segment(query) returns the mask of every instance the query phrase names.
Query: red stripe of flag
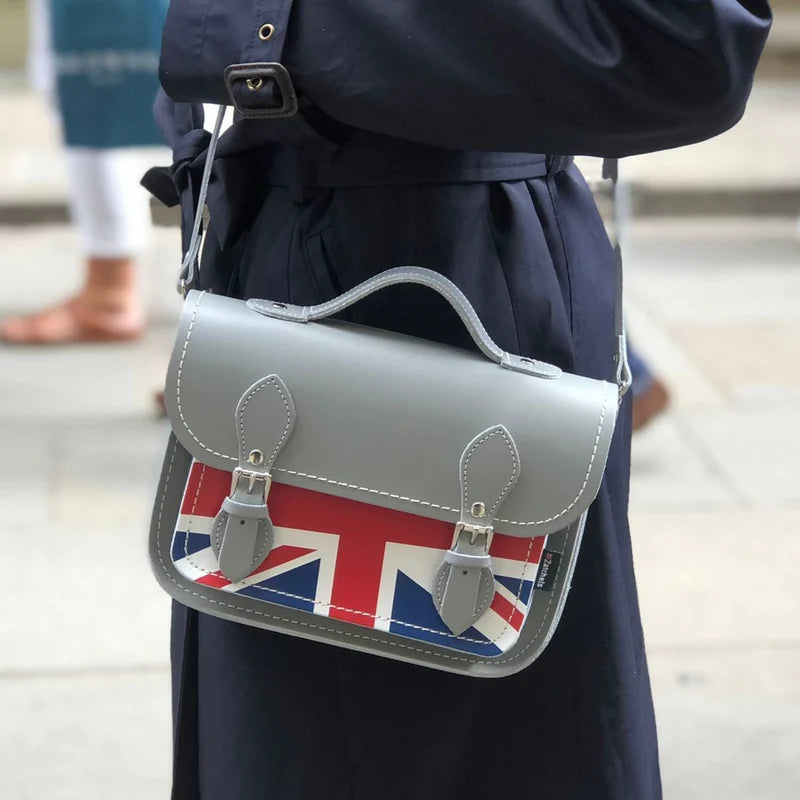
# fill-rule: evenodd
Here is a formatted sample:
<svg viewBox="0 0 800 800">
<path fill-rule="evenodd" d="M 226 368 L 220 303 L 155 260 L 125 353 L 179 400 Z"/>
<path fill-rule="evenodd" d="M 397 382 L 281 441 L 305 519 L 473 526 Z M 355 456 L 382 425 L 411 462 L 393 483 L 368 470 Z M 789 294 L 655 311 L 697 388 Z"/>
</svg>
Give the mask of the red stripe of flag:
<svg viewBox="0 0 800 800">
<path fill-rule="evenodd" d="M 182 515 L 193 515 L 214 518 L 219 511 L 223 500 L 230 493 L 231 483 L 231 474 L 195 462 L 189 476 L 181 510 Z"/>
<path fill-rule="evenodd" d="M 546 536 L 541 536 L 534 539 L 515 537 L 502 534 L 495 534 L 490 551 L 492 556 L 523 562 L 538 563 L 546 540 Z"/>
<path fill-rule="evenodd" d="M 385 552 L 388 542 L 447 550 L 452 540 L 452 525 L 445 522 L 291 486 L 275 484 L 270 495 L 270 510 L 274 523 L 280 526 L 340 535 L 332 588 L 330 617 L 365 625 L 376 612 Z"/>
<path fill-rule="evenodd" d="M 443 549 L 449 548 L 452 537 L 452 524 L 409 513 L 387 509 L 361 502 L 275 482 L 272 487 L 269 500 L 270 512 L 274 524 L 285 527 L 326 532 L 350 531 L 349 524 L 362 528 L 366 519 L 372 524 L 390 525 L 407 529 L 407 535 L 412 536 L 415 530 L 419 532 L 415 544 Z M 215 517 L 223 501 L 230 491 L 231 474 L 195 462 L 190 473 L 181 514 Z M 532 544 L 529 538 L 498 534 L 494 536 L 491 552 L 496 557 L 538 563 L 547 537 L 537 537 Z M 198 487 L 202 477 L 202 490 L 198 496 Z M 331 528 L 332 520 L 336 520 L 335 529 Z M 365 510 L 373 512 L 365 518 Z"/>
<path fill-rule="evenodd" d="M 499 593 L 496 593 L 490 608 L 513 627 L 517 631 L 521 629 L 524 619 L 523 613 L 503 596 Z"/>
<path fill-rule="evenodd" d="M 446 550 L 451 546 L 454 524 L 417 515 L 280 483 L 273 483 L 269 497 L 270 516 L 275 526 L 340 535 L 332 592 L 330 616 L 364 625 L 369 616 L 376 613 L 382 568 L 387 544 L 394 543 Z M 182 513 L 214 517 L 230 490 L 230 473 L 195 464 L 189 478 Z M 544 545 L 545 536 L 534 540 L 497 534 L 490 549 L 493 556 L 518 561 L 538 562 Z M 494 602 L 509 607 L 501 615 L 521 625 L 523 615 L 498 594 Z M 259 571 L 274 565 L 269 562 L 280 549 L 270 555 Z"/>
<path fill-rule="evenodd" d="M 195 582 L 207 586 L 215 588 L 224 588 L 232 583 L 219 572 L 215 572 L 196 579 Z"/>
</svg>

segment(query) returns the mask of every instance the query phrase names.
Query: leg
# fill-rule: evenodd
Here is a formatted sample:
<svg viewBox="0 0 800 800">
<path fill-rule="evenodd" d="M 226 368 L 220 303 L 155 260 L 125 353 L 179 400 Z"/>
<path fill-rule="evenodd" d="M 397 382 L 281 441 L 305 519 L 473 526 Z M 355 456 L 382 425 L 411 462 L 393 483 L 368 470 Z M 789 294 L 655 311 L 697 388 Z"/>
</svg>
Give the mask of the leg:
<svg viewBox="0 0 800 800">
<path fill-rule="evenodd" d="M 633 403 L 633 431 L 640 430 L 666 411 L 670 400 L 669 392 L 663 382 L 653 374 L 646 360 L 629 343 L 628 352 L 629 362 L 633 379 L 632 387 Z"/>
<path fill-rule="evenodd" d="M 84 285 L 77 295 L 55 306 L 29 316 L 7 320 L 0 328 L 0 338 L 15 344 L 55 344 L 88 341 L 120 341 L 139 338 L 144 326 L 134 256 L 148 240 L 150 223 L 149 198 L 137 183 L 142 168 L 141 160 L 134 150 L 96 150 L 73 148 L 67 154 L 72 214 L 87 263 Z"/>
</svg>

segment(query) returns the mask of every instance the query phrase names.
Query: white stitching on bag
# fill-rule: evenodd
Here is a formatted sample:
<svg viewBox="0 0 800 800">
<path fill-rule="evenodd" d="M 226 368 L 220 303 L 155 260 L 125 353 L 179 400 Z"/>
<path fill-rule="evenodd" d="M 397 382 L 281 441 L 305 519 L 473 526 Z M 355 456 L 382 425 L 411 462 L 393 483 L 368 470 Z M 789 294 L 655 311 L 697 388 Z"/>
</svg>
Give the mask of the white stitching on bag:
<svg viewBox="0 0 800 800">
<path fill-rule="evenodd" d="M 571 503 L 559 512 L 545 519 L 526 522 L 498 518 L 496 522 L 522 527 L 538 526 L 552 522 L 567 514 L 580 500 L 588 484 L 598 447 L 608 406 L 609 394 L 607 392 L 599 418 L 594 444 L 582 485 L 578 493 Z M 367 493 L 460 514 L 460 509 L 450 507 L 389 492 L 356 485 L 285 468 L 275 467 L 276 471 L 326 483 Z M 178 411 L 184 428 L 198 445 L 211 454 L 228 460 L 238 461 L 237 458 L 220 453 L 212 449 L 199 440 L 189 426 L 183 414 L 181 403 L 181 378 L 183 366 L 201 300 L 204 293 L 201 293 L 194 308 L 190 325 L 188 329 L 176 378 L 176 391 Z"/>
<path fill-rule="evenodd" d="M 239 425 L 241 430 L 242 458 L 246 457 L 248 451 L 245 438 L 244 413 L 247 406 L 253 397 L 266 386 L 273 385 L 279 394 L 286 410 L 287 419 L 283 434 L 266 463 L 268 470 L 271 466 L 284 444 L 288 436 L 291 427 L 292 417 L 291 408 L 284 392 L 275 377 L 271 376 L 268 380 L 265 380 L 246 397 L 242 405 L 239 416 Z"/>
<path fill-rule="evenodd" d="M 505 632 L 508 628 L 508 623 L 498 638 L 491 640 L 479 640 L 460 635 L 453 634 L 384 616 L 371 614 L 367 612 L 347 608 L 326 603 L 319 602 L 303 596 L 251 584 L 248 588 L 258 590 L 270 594 L 274 594 L 293 599 L 309 602 L 315 606 L 344 611 L 375 620 L 399 625 L 421 631 L 435 634 L 445 638 L 451 638 L 470 643 L 483 644 L 494 644 Z M 484 594 L 483 602 L 485 603 L 491 587 L 487 582 L 487 588 Z"/>
<path fill-rule="evenodd" d="M 483 437 L 472 446 L 464 461 L 464 467 L 462 473 L 462 477 L 464 484 L 464 503 L 465 507 L 470 505 L 469 500 L 468 466 L 471 459 L 478 447 L 493 436 L 498 435 L 502 436 L 508 448 L 511 455 L 513 464 L 511 476 L 492 507 L 487 513 L 490 518 L 493 517 L 494 513 L 500 504 L 504 499 L 507 491 L 514 481 L 518 466 L 518 462 L 517 457 L 510 441 L 504 430 L 500 429 L 496 429 Z"/>
<path fill-rule="evenodd" d="M 489 665 L 509 663 L 519 659 L 536 643 L 546 622 L 553 603 L 555 593 L 551 593 L 549 601 L 544 613 L 542 622 L 530 642 L 516 654 L 503 659 L 488 660 L 455 656 L 385 639 L 380 639 L 354 632 L 325 627 L 316 623 L 294 620 L 257 610 L 219 601 L 207 595 L 194 591 L 177 580 L 170 572 L 164 560 L 161 548 L 161 538 L 163 511 L 171 476 L 178 443 L 176 439 L 173 443 L 167 474 L 164 480 L 164 489 L 161 495 L 156 526 L 156 550 L 163 574 L 182 592 L 206 601 L 210 604 L 285 623 L 315 629 L 338 636 L 343 636 L 373 642 L 380 645 L 402 649 L 447 660 L 470 664 L 484 664 Z M 560 575 L 563 559 L 561 559 L 556 574 L 556 583 Z"/>
<path fill-rule="evenodd" d="M 206 446 L 194 433 L 189 426 L 183 413 L 181 397 L 181 378 L 190 340 L 196 320 L 200 304 L 206 292 L 201 292 L 198 297 L 192 312 L 192 315 L 184 343 L 178 367 L 176 379 L 176 397 L 178 412 L 184 428 L 194 440 L 198 444 L 205 450 L 210 453 L 219 457 L 230 460 L 239 460 L 234 457 L 220 453 Z"/>
<path fill-rule="evenodd" d="M 356 485 L 306 473 L 286 468 L 275 467 L 275 471 L 282 472 L 305 478 L 360 491 L 429 507 L 437 508 L 443 510 L 459 513 L 459 509 L 454 508 L 442 505 L 429 501 L 421 500 L 384 491 Z"/>
<path fill-rule="evenodd" d="M 192 554 L 188 553 L 189 537 L 194 519 L 194 515 L 205 476 L 206 472 L 206 464 L 201 465 L 201 473 L 198 482 L 198 486 L 195 495 L 189 520 L 187 525 L 186 536 L 184 542 L 184 555 L 190 565 L 200 571 L 205 572 L 205 569 L 199 565 L 192 559 Z M 215 539 L 218 549 L 219 547 L 218 540 Z"/>
<path fill-rule="evenodd" d="M 205 567 L 200 566 L 192 557 L 188 550 L 189 540 L 189 536 L 197 505 L 206 472 L 206 465 L 201 463 L 201 472 L 191 511 L 189 517 L 184 544 L 184 556 L 189 564 L 199 571 L 205 573 L 206 575 L 210 574 Z M 218 552 L 220 549 L 220 537 L 222 524 L 230 517 L 226 512 L 219 512 L 220 519 L 213 529 L 214 540 Z M 265 536 L 262 546 L 258 553 L 253 559 L 251 563 L 254 568 L 263 561 L 267 553 L 267 546 L 269 542 L 269 536 Z M 208 534 L 210 539 L 212 534 Z"/>
<path fill-rule="evenodd" d="M 310 598 L 274 589 L 251 585 L 249 588 L 311 603 L 315 606 L 330 608 L 368 617 L 377 621 L 385 621 L 398 624 L 415 629 L 440 635 L 444 637 L 453 638 L 472 643 L 485 644 L 485 640 L 477 640 L 461 635 L 447 633 L 384 616 L 375 615 L 358 610 L 314 600 Z M 206 474 L 207 465 L 200 463 L 200 477 L 187 524 L 186 536 L 184 538 L 184 556 L 188 563 L 197 570 L 207 575 L 213 574 L 196 562 L 188 551 L 189 539 L 199 497 Z M 219 537 L 222 520 L 214 527 L 214 538 L 218 551 L 220 546 Z M 258 556 L 253 562 L 253 566 L 260 564 L 266 554 L 266 541 Z M 496 638 L 488 643 L 493 643 L 500 639 L 506 632 L 513 614 L 513 609 L 504 628 Z M 441 603 L 441 585 L 446 573 L 443 572 L 438 583 L 437 594 Z M 531 547 L 529 547 L 523 572 L 523 577 L 529 560 Z M 520 587 L 516 600 L 518 602 L 521 596 L 522 577 Z M 490 591 L 488 585 L 485 595 Z"/>
<path fill-rule="evenodd" d="M 447 633 L 388 617 L 371 614 L 363 611 L 314 600 L 311 598 L 251 584 L 249 588 L 311 603 L 316 607 L 333 609 L 368 617 L 377 621 L 385 621 L 398 624 L 415 629 L 471 643 L 486 644 L 486 640 L 477 640 L 466 636 Z M 207 465 L 200 463 L 201 471 L 190 514 L 184 541 L 184 556 L 190 565 L 206 575 L 214 574 L 198 564 L 188 551 L 189 536 L 206 472 Z M 525 575 L 529 565 L 534 539 L 530 540 L 520 579 L 520 584 L 514 605 L 500 633 L 487 643 L 493 644 L 500 640 L 506 633 L 521 596 Z M 449 573 L 444 569 L 437 583 L 437 598 L 441 604 L 442 586 L 445 578 Z M 487 603 L 490 591 L 494 586 L 494 581 L 486 581 L 483 604 Z M 260 564 L 266 554 L 266 540 L 258 557 L 253 562 L 253 566 Z M 216 532 L 215 541 L 219 550 L 219 532 L 220 522 L 215 527 Z"/>
<path fill-rule="evenodd" d="M 248 588 L 310 603 L 316 607 L 333 609 L 367 617 L 377 621 L 384 621 L 458 640 L 478 644 L 494 644 L 504 635 L 508 629 L 515 610 L 519 610 L 516 605 L 520 600 L 525 573 L 528 568 L 533 539 L 527 552 L 520 580 L 520 586 L 514 606 L 501 632 L 493 640 L 478 640 L 465 636 L 448 633 L 396 619 L 320 601 L 307 597 L 279 590 L 251 584 Z M 206 465 L 201 465 L 201 474 L 190 515 L 184 540 L 184 556 L 189 564 L 206 576 L 215 574 L 197 563 L 188 551 L 189 535 L 201 488 L 205 475 Z M 253 566 L 260 564 L 266 554 L 266 542 L 258 556 L 253 562 Z M 441 585 L 448 572 L 443 571 L 438 582 L 437 597 L 441 603 Z M 494 587 L 494 582 L 487 581 L 486 589 L 482 603 L 486 604 L 490 590 Z M 215 527 L 216 532 L 215 541 L 219 550 L 219 532 L 220 522 Z"/>
<path fill-rule="evenodd" d="M 584 492 L 591 474 L 591 469 L 596 457 L 604 420 L 608 405 L 609 394 L 607 393 L 601 411 L 594 443 L 586 473 L 581 487 L 575 499 L 562 511 L 556 515 L 544 520 L 524 523 L 500 518 L 497 521 L 511 525 L 526 526 L 544 524 L 555 520 L 567 513 L 577 504 Z"/>
</svg>

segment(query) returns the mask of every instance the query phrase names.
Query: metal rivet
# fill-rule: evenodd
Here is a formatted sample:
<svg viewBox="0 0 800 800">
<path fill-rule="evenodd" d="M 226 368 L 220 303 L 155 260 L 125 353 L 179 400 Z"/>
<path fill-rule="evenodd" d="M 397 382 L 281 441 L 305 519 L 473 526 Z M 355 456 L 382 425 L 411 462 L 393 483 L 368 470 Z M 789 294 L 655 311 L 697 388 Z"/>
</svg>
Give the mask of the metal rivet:
<svg viewBox="0 0 800 800">
<path fill-rule="evenodd" d="M 249 90 L 254 92 L 259 90 L 264 84 L 264 80 L 260 77 L 255 78 L 249 78 L 246 80 L 246 84 Z"/>
<path fill-rule="evenodd" d="M 275 26 L 269 23 L 265 23 L 267 24 L 262 25 L 258 32 L 259 38 L 263 41 L 267 41 L 272 38 L 275 31 Z"/>
<path fill-rule="evenodd" d="M 256 466 L 263 464 L 264 458 L 263 454 L 259 449 L 255 449 L 249 453 L 248 459 L 249 463 Z"/>
<path fill-rule="evenodd" d="M 477 502 L 472 505 L 471 510 L 471 515 L 477 518 L 482 518 L 486 516 L 486 508 L 484 503 L 480 502 Z"/>
</svg>

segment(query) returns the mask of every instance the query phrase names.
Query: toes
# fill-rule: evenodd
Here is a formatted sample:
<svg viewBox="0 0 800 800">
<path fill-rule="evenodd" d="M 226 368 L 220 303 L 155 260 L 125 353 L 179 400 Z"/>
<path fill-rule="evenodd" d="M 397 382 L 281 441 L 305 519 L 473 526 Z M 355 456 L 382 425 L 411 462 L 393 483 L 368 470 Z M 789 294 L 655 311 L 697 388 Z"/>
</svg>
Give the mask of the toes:
<svg viewBox="0 0 800 800">
<path fill-rule="evenodd" d="M 0 323 L 0 339 L 9 342 L 17 343 L 25 340 L 28 332 L 28 327 L 24 318 L 10 318 Z"/>
</svg>

